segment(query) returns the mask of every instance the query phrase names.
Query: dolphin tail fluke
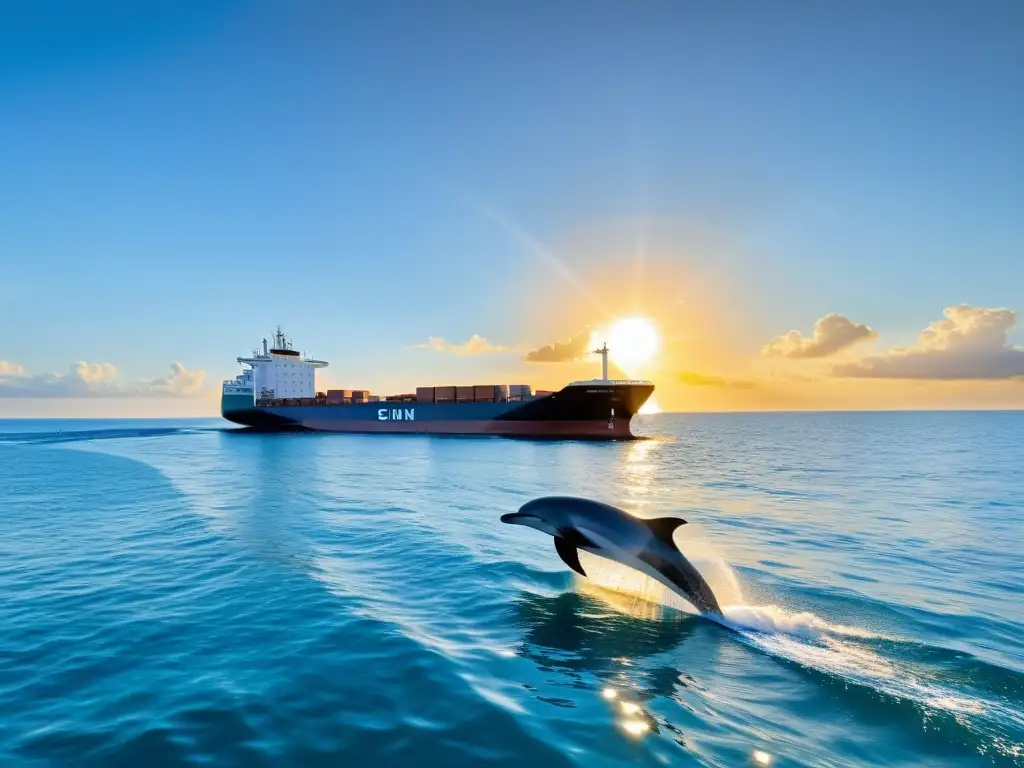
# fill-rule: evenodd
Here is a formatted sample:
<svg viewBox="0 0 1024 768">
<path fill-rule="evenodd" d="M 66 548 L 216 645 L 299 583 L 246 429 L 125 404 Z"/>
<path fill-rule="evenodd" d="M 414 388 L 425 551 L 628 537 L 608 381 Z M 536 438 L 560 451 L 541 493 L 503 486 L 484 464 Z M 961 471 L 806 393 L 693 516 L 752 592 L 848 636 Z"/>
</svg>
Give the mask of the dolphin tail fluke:
<svg viewBox="0 0 1024 768">
<path fill-rule="evenodd" d="M 554 536 L 555 548 L 562 561 L 579 574 L 585 576 L 587 575 L 580 564 L 577 548 L 561 536 Z"/>
</svg>

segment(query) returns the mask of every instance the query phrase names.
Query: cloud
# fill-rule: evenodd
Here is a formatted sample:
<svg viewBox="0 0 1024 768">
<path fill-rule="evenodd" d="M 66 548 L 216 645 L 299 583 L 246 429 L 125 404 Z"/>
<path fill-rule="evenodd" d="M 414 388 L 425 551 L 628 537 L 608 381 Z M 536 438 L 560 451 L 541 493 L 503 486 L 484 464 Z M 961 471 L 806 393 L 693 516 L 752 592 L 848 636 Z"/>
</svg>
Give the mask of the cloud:
<svg viewBox="0 0 1024 768">
<path fill-rule="evenodd" d="M 795 359 L 822 358 L 836 353 L 860 341 L 877 339 L 877 333 L 866 324 L 854 322 L 839 314 L 827 314 L 815 323 L 812 338 L 805 338 L 799 331 L 791 330 L 788 334 L 774 338 L 762 351 L 762 355 L 769 357 L 783 357 Z"/>
<path fill-rule="evenodd" d="M 459 344 L 453 344 L 440 337 L 429 337 L 426 343 L 413 345 L 418 348 L 431 349 L 438 352 L 462 356 L 473 356 L 498 353 L 508 351 L 509 347 L 493 344 L 486 339 L 474 333 L 466 342 Z"/>
<path fill-rule="evenodd" d="M 116 367 L 109 363 L 89 363 L 82 361 L 77 361 L 72 368 L 72 377 L 86 385 L 98 385 L 107 382 L 112 382 L 116 377 Z"/>
<path fill-rule="evenodd" d="M 528 352 L 522 359 L 527 362 L 567 362 L 577 360 L 585 356 L 589 351 L 591 332 L 586 329 L 576 334 L 566 341 L 557 341 Z"/>
<path fill-rule="evenodd" d="M 179 363 L 172 363 L 170 376 L 153 380 L 145 380 L 124 383 L 117 381 L 117 370 L 114 364 L 79 361 L 71 365 L 67 373 L 48 373 L 29 375 L 22 366 L 0 360 L 0 397 L 134 397 L 157 396 L 188 396 L 200 392 L 205 378 L 205 372 L 201 370 L 189 370 Z"/>
<path fill-rule="evenodd" d="M 908 348 L 895 348 L 884 353 L 867 357 L 859 361 L 833 367 L 833 375 L 846 377 L 951 380 L 1007 379 L 1024 375 L 1024 348 L 1010 346 L 1006 333 L 1017 323 L 1017 312 L 1004 308 L 979 308 L 962 304 L 946 308 L 943 313 L 947 319 L 935 321 L 920 334 L 916 345 Z"/>
<path fill-rule="evenodd" d="M 7 377 L 15 377 L 24 375 L 24 370 L 22 366 L 4 360 L 0 360 L 0 379 Z"/>
<path fill-rule="evenodd" d="M 180 363 L 174 361 L 171 365 L 171 376 L 144 383 L 149 394 L 165 394 L 181 396 L 186 396 L 198 393 L 202 389 L 205 378 L 205 371 L 196 369 L 192 370 L 187 369 Z"/>
<path fill-rule="evenodd" d="M 719 376 L 711 375 L 707 375 L 695 372 L 681 372 L 677 377 L 680 383 L 690 386 L 696 386 L 719 387 L 741 389 L 750 389 L 756 386 L 755 381 L 736 379 L 731 379 Z"/>
</svg>

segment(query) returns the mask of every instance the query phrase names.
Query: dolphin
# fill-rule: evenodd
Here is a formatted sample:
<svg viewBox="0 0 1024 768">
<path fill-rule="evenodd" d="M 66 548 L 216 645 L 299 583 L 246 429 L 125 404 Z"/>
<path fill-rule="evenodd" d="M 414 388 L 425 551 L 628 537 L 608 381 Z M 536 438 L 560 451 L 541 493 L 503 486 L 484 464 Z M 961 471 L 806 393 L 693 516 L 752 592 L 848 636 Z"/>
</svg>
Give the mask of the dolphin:
<svg viewBox="0 0 1024 768">
<path fill-rule="evenodd" d="M 580 563 L 577 550 L 583 550 L 630 567 L 651 577 L 682 596 L 702 613 L 722 615 L 722 611 L 709 585 L 693 565 L 686 559 L 673 540 L 675 530 L 686 523 L 684 519 L 672 517 L 649 519 L 638 518 L 612 505 L 588 499 L 568 496 L 548 496 L 532 500 L 522 505 L 518 511 L 501 515 L 502 523 L 531 527 L 553 536 L 556 550 L 563 562 L 579 574 L 587 576 Z"/>
</svg>

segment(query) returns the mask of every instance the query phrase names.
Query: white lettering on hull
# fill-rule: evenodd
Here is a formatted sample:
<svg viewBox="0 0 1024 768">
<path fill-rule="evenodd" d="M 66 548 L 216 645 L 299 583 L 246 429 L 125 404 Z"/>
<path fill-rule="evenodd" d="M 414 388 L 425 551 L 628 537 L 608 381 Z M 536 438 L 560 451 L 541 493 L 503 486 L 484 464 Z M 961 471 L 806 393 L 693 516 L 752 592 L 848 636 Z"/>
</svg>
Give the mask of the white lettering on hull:
<svg viewBox="0 0 1024 768">
<path fill-rule="evenodd" d="M 414 412 L 415 408 L 409 409 L 395 409 L 379 408 L 377 414 L 378 420 L 415 420 Z"/>
</svg>

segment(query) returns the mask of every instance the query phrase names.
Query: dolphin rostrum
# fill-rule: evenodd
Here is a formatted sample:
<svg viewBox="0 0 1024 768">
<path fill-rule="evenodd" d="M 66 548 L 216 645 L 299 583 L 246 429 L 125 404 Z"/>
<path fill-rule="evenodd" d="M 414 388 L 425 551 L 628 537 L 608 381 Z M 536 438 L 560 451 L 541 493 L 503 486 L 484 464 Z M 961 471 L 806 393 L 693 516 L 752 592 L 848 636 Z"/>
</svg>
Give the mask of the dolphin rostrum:
<svg viewBox="0 0 1024 768">
<path fill-rule="evenodd" d="M 532 500 L 521 506 L 518 511 L 502 515 L 501 522 L 535 528 L 554 537 L 555 548 L 561 559 L 577 573 L 587 576 L 580 563 L 577 550 L 581 549 L 632 568 L 647 575 L 680 594 L 702 613 L 723 614 L 710 587 L 698 571 L 683 555 L 673 541 L 674 530 L 687 523 L 683 519 L 671 517 L 648 519 L 637 518 L 612 505 L 583 498 L 564 496 L 548 496 Z"/>
</svg>

